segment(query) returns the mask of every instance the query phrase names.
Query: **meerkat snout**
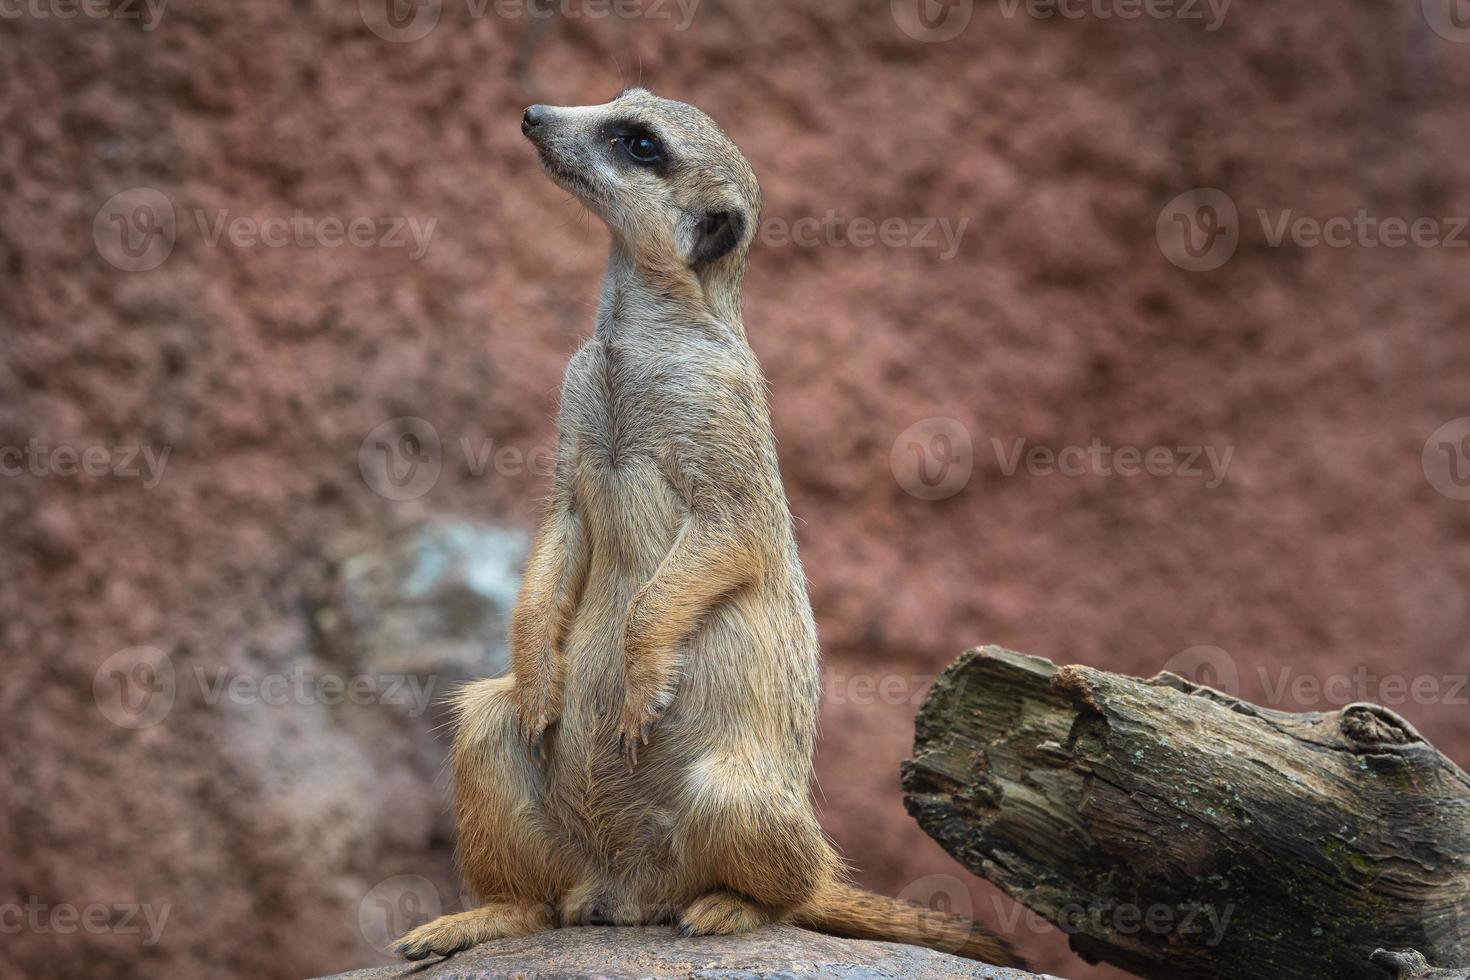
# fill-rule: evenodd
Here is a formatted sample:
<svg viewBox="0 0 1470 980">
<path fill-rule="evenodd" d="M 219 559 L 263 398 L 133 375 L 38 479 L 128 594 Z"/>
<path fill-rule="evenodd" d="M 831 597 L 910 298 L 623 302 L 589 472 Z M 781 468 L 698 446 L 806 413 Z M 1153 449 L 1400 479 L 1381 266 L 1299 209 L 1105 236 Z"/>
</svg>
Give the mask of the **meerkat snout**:
<svg viewBox="0 0 1470 980">
<path fill-rule="evenodd" d="M 759 216 L 760 189 L 749 163 L 715 122 L 695 107 L 634 88 L 603 105 L 567 107 L 532 105 L 523 112 L 521 131 L 532 142 L 548 175 L 604 221 L 638 263 L 652 271 L 691 270 L 697 277 L 740 276 Z"/>
<path fill-rule="evenodd" d="M 529 136 L 530 131 L 546 120 L 548 113 L 546 107 L 537 104 L 528 107 L 524 112 L 522 122 L 522 133 Z"/>
</svg>

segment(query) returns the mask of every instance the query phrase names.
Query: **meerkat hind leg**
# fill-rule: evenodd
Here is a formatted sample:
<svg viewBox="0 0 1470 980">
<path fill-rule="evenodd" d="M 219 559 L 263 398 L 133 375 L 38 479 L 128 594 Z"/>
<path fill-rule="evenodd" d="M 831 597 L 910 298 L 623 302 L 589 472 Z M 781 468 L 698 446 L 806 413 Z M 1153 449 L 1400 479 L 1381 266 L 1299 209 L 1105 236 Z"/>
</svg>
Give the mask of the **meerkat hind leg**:
<svg viewBox="0 0 1470 980">
<path fill-rule="evenodd" d="M 540 818 L 536 789 L 544 777 L 513 730 L 514 677 L 475 680 L 454 694 L 455 736 L 453 753 L 459 842 L 458 859 L 469 889 L 483 901 L 479 907 L 438 918 L 407 933 L 395 945 L 392 951 L 414 961 L 432 955 L 448 955 L 489 940 L 538 932 L 555 926 L 554 910 L 545 900 L 560 889 L 570 858 Z"/>
<path fill-rule="evenodd" d="M 769 910 L 749 899 L 728 890 L 716 890 L 705 894 L 691 902 L 679 918 L 679 932 L 686 936 L 731 935 L 752 931 L 774 920 L 774 916 Z"/>
<path fill-rule="evenodd" d="M 550 907 L 493 902 L 472 910 L 442 916 L 409 932 L 394 944 L 393 952 L 410 960 L 418 960 L 433 955 L 447 956 L 483 942 L 506 937 L 526 935 L 552 928 L 553 924 Z"/>
</svg>

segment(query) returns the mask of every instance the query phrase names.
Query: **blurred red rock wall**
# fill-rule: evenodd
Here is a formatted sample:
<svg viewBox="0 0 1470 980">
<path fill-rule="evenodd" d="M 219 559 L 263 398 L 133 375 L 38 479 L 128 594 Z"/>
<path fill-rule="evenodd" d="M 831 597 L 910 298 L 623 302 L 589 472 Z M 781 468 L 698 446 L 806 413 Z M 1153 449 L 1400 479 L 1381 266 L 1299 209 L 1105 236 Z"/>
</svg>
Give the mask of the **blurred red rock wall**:
<svg viewBox="0 0 1470 980">
<path fill-rule="evenodd" d="M 1436 0 L 1165 6 L 1098 0 L 1056 16 L 1025 0 L 822 3 L 626 0 L 616 17 L 592 0 L 232 3 L 204 0 L 82 6 L 30 0 L 0 16 L 0 567 L 1 905 L 30 910 L 2 956 L 26 976 L 300 977 L 384 960 L 374 947 L 397 918 L 458 906 L 437 709 L 385 694 L 335 705 L 321 678 L 468 677 L 497 665 L 518 537 L 537 517 L 562 365 L 589 330 L 607 235 L 542 176 L 517 127 L 527 102 L 599 103 L 635 81 L 702 106 L 726 126 L 764 181 L 767 222 L 746 284 L 746 327 L 771 381 L 773 414 L 829 669 L 818 797 L 826 825 L 868 886 L 959 906 L 1011 932 L 1042 969 L 1070 978 L 1107 978 L 949 859 L 904 813 L 897 781 L 923 684 L 964 648 L 985 642 L 1146 676 L 1168 666 L 1276 707 L 1305 710 L 1380 699 L 1463 764 L 1470 763 L 1470 331 L 1470 37 Z M 97 911 L 98 928 L 65 927 L 61 905 Z M 150 694 L 169 695 L 161 717 L 130 714 Z M 1385 219 L 1429 220 L 1407 244 Z"/>
</svg>

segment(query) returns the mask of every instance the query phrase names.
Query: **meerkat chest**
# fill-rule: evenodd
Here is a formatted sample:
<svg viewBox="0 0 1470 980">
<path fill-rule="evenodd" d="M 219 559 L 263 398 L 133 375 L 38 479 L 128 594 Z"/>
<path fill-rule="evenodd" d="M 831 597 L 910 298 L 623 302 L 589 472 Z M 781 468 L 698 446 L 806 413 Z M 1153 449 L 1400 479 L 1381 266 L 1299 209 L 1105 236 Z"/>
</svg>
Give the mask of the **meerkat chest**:
<svg viewBox="0 0 1470 980">
<path fill-rule="evenodd" d="M 579 465 L 610 473 L 649 462 L 661 464 L 667 459 L 669 448 L 708 422 L 708 406 L 701 404 L 701 366 L 679 357 L 660 357 L 647 351 L 599 341 L 583 349 L 588 355 L 579 358 L 574 381 L 569 370 L 568 398 L 564 397 L 562 428 L 576 449 Z"/>
<path fill-rule="evenodd" d="M 676 487 L 678 461 L 673 446 L 686 443 L 690 427 L 701 425 L 702 410 L 694 394 L 698 384 L 689 368 L 676 359 L 660 362 L 601 343 L 569 373 L 560 422 L 564 444 L 575 454 L 570 467 L 571 489 L 600 553 L 624 567 L 640 568 L 658 562 L 689 514 L 688 504 Z"/>
</svg>

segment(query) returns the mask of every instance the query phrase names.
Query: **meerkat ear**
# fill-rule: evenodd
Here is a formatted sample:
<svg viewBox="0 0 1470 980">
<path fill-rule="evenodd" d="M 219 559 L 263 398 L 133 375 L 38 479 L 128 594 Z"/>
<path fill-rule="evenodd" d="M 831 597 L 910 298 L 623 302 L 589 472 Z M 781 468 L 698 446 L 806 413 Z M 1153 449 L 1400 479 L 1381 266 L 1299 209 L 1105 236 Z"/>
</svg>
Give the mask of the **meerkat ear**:
<svg viewBox="0 0 1470 980">
<path fill-rule="evenodd" d="M 725 256 L 737 247 L 744 235 L 746 223 L 745 214 L 735 209 L 705 211 L 694 215 L 688 254 L 688 264 L 695 267 L 705 265 Z"/>
</svg>

